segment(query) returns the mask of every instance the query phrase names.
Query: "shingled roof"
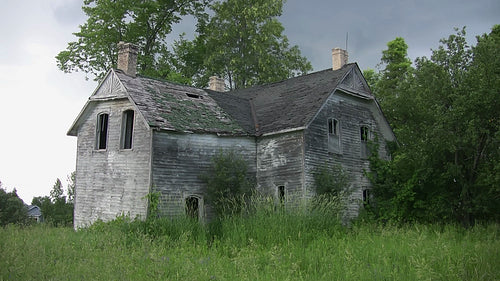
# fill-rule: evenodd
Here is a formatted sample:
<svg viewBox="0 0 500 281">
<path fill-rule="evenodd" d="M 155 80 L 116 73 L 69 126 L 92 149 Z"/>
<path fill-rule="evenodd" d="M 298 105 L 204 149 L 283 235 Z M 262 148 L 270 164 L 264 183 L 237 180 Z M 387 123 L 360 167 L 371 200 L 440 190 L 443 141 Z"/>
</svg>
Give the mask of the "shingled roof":
<svg viewBox="0 0 500 281">
<path fill-rule="evenodd" d="M 150 126 L 165 130 L 213 133 L 233 135 L 262 135 L 305 128 L 319 110 L 326 100 L 353 69 L 357 67 L 356 63 L 351 63 L 338 70 L 329 69 L 269 84 L 227 92 L 219 92 L 177 84 L 161 80 L 142 77 L 130 77 L 119 70 L 115 71 L 131 98 L 140 110 Z"/>
<path fill-rule="evenodd" d="M 249 135 L 258 136 L 302 129 L 306 128 L 330 95 L 338 88 L 349 90 L 353 69 L 359 70 L 356 63 L 348 64 L 337 70 L 329 69 L 269 84 L 227 92 L 219 92 L 182 85 L 162 80 L 138 76 L 130 76 L 119 70 L 111 70 L 103 81 L 93 94 L 68 133 L 75 136 L 80 123 L 81 117 L 88 113 L 88 109 L 98 102 L 109 99 L 126 98 L 133 102 L 149 126 L 155 129 L 169 131 L 203 133 L 215 133 L 221 135 Z"/>
<path fill-rule="evenodd" d="M 125 74 L 119 70 L 114 71 L 125 88 L 128 94 L 141 112 L 151 127 L 163 130 L 186 132 L 214 133 L 221 134 L 247 134 L 247 132 L 207 94 L 204 90 L 156 79 L 141 77 L 132 77 Z"/>
<path fill-rule="evenodd" d="M 245 128 L 253 124 L 253 132 L 257 135 L 262 135 L 292 130 L 296 129 L 305 128 L 319 110 L 329 96 L 337 87 L 351 70 L 358 66 L 355 64 L 347 64 L 343 68 L 336 70 L 329 69 L 293 78 L 270 84 L 232 91 L 227 93 L 208 92 L 226 112 L 227 112 Z"/>
</svg>

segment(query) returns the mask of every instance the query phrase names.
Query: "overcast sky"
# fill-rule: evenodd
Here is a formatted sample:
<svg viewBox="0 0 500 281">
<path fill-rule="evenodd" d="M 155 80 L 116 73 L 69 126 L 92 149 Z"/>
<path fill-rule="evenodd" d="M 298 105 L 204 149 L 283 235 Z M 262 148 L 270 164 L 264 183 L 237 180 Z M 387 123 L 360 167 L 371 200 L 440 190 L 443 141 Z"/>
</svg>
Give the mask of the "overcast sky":
<svg viewBox="0 0 500 281">
<path fill-rule="evenodd" d="M 76 157 L 76 137 L 65 136 L 67 131 L 97 85 L 93 80 L 85 80 L 83 73 L 65 74 L 57 69 L 55 55 L 66 47 L 67 43 L 76 39 L 71 33 L 78 31 L 78 25 L 84 23 L 86 19 L 81 9 L 84 0 L 3 0 L 0 16 L 0 181 L 8 191 L 16 188 L 20 197 L 29 204 L 34 196 L 47 196 L 58 177 L 66 187 L 66 177 L 75 169 Z M 349 1 L 317 0 L 290 0 L 285 4 L 281 20 L 291 44 L 299 46 L 303 55 L 311 61 L 315 71 L 331 67 L 331 48 L 336 47 L 345 48 L 348 33 L 347 48 L 349 52 L 349 61 L 358 63 L 361 69 L 376 68 L 387 42 L 397 37 L 403 37 L 409 46 L 409 56 L 413 61 L 416 57 L 430 56 L 430 48 L 436 49 L 440 39 L 454 33 L 453 28 L 466 26 L 470 43 L 475 45 L 475 36 L 489 32 L 494 24 L 500 24 L 500 0 L 455 1 L 449 0 L 412 0 L 390 1 L 353 0 Z M 179 32 L 193 30 L 192 22 L 186 21 L 175 28 Z"/>
</svg>

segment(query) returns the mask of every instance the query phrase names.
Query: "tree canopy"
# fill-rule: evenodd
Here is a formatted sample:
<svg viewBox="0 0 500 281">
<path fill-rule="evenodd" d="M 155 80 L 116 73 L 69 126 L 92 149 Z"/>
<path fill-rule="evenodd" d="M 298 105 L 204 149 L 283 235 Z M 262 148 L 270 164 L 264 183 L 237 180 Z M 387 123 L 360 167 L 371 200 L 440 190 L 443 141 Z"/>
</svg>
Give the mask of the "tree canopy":
<svg viewBox="0 0 500 281">
<path fill-rule="evenodd" d="M 87 21 L 79 27 L 79 31 L 74 34 L 78 40 L 68 43 L 67 48 L 59 53 L 56 57 L 58 67 L 65 72 L 83 71 L 88 74 L 95 75 L 97 80 L 102 78 L 106 71 L 112 67 L 116 67 L 117 59 L 117 45 L 120 40 L 136 44 L 139 48 L 138 67 L 139 73 L 159 77 L 169 75 L 169 66 L 164 64 L 161 58 L 169 56 L 168 46 L 166 41 L 167 35 L 171 33 L 174 24 L 179 22 L 186 15 L 195 15 L 203 12 L 209 0 L 151 0 L 147 1 L 137 0 L 85 0 L 82 9 L 88 17 Z"/>
<path fill-rule="evenodd" d="M 235 0 L 227 0 L 222 2 L 217 2 L 212 5 L 213 14 L 210 18 L 200 19 L 197 37 L 191 42 L 181 38 L 175 45 L 175 60 L 180 73 L 194 80 L 195 84 L 199 86 L 206 86 L 209 76 L 216 75 L 225 79 L 230 89 L 243 88 L 258 84 L 262 84 L 286 79 L 309 71 L 313 68 L 306 58 L 302 57 L 298 46 L 290 46 L 287 37 L 283 34 L 284 28 L 278 19 L 282 12 L 284 0 L 263 0 L 257 1 Z"/>
<path fill-rule="evenodd" d="M 393 155 L 393 161 L 387 162 L 372 159 L 372 177 L 378 202 L 378 214 L 382 217 L 396 220 L 459 221 L 469 226 L 476 219 L 498 219 L 500 200 L 498 171 L 500 166 L 500 121 L 498 115 L 500 111 L 500 63 L 498 59 L 500 48 L 500 26 L 493 26 L 491 33 L 479 36 L 475 47 L 467 46 L 465 28 L 440 41 L 438 49 L 433 50 L 430 58 L 418 58 L 415 62 L 415 68 L 411 68 L 405 58 L 407 53 L 389 43 L 388 50 L 384 51 L 382 60 L 387 64 L 374 88 L 376 96 L 383 100 L 383 108 L 394 127 L 400 145 Z M 394 69 L 399 78 L 390 78 Z M 405 46 L 401 40 L 397 38 L 398 46 Z M 392 83 L 387 83 L 386 79 L 397 79 Z M 396 56 L 388 56 L 397 49 Z"/>
<path fill-rule="evenodd" d="M 28 221 L 27 209 L 22 200 L 18 197 L 16 189 L 10 192 L 3 189 L 1 181 L 0 184 L 0 226 L 2 226 L 13 223 L 27 223 Z"/>
<path fill-rule="evenodd" d="M 298 46 L 290 46 L 287 38 L 283 33 L 284 29 L 278 18 L 282 12 L 284 0 L 261 0 L 257 1 L 235 0 L 218 1 L 209 6 L 210 0 L 119 0 L 85 0 L 82 8 L 88 17 L 87 22 L 80 26 L 80 31 L 74 34 L 78 40 L 68 43 L 68 47 L 56 56 L 58 68 L 66 72 L 82 71 L 100 79 L 110 67 L 116 67 L 117 57 L 117 43 L 123 41 L 134 43 L 139 47 L 138 64 L 138 73 L 140 74 L 203 87 L 207 85 L 209 77 L 215 75 L 225 78 L 231 90 L 285 79 L 312 70 L 311 64 L 300 53 Z M 175 23 L 180 22 L 185 15 L 192 15 L 198 20 L 195 38 L 191 41 L 182 36 L 170 46 L 166 37 L 171 33 Z M 212 10 L 207 13 L 207 6 Z"/>
</svg>

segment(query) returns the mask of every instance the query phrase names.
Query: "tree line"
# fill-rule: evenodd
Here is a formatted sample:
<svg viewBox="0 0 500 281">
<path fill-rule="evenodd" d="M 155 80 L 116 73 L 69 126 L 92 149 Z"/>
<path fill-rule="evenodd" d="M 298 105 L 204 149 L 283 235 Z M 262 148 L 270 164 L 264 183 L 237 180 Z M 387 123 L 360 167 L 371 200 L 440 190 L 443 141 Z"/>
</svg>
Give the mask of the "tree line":
<svg viewBox="0 0 500 281">
<path fill-rule="evenodd" d="M 374 184 L 376 204 L 372 209 L 377 218 L 384 220 L 437 222 L 460 222 L 467 226 L 472 225 L 475 220 L 499 220 L 500 216 L 500 31 L 500 25 L 495 25 L 489 34 L 478 35 L 475 47 L 467 44 L 465 27 L 441 41 L 439 47 L 432 51 L 431 57 L 416 58 L 413 65 L 407 54 L 408 47 L 403 38 L 397 38 L 387 44 L 387 49 L 382 52 L 381 64 L 384 68 L 379 73 L 369 69 L 365 74 L 397 138 L 397 145 L 393 146 L 391 161 L 384 161 L 372 156 L 370 176 Z"/>
<path fill-rule="evenodd" d="M 71 226 L 73 221 L 75 178 L 75 171 L 68 177 L 67 196 L 64 194 L 64 190 L 60 179 L 56 180 L 49 196 L 44 196 L 34 197 L 31 202 L 31 205 L 36 205 L 41 209 L 42 217 L 42 222 L 57 226 Z M 34 223 L 33 219 L 29 217 L 28 211 L 28 207 L 18 195 L 15 188 L 10 193 L 5 190 L 0 181 L 0 226 L 4 226 L 10 224 L 19 224 L 26 225 Z"/>
</svg>

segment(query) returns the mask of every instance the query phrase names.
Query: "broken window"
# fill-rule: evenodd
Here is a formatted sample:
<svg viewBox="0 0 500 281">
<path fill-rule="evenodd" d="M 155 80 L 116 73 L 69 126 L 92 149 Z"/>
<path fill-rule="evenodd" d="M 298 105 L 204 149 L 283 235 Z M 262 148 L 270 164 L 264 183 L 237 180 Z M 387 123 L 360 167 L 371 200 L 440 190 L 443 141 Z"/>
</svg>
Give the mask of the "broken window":
<svg viewBox="0 0 500 281">
<path fill-rule="evenodd" d="M 121 142 L 120 145 L 122 149 L 131 149 L 132 147 L 133 131 L 134 115 L 134 111 L 132 110 L 123 111 L 122 120 Z"/>
<path fill-rule="evenodd" d="M 367 142 L 370 138 L 370 131 L 368 127 L 366 126 L 361 126 L 360 131 L 360 137 L 362 142 Z"/>
<path fill-rule="evenodd" d="M 100 150 L 105 149 L 106 149 L 107 145 L 108 124 L 109 115 L 107 113 L 103 113 L 98 115 L 97 121 L 96 136 L 96 149 Z"/>
<path fill-rule="evenodd" d="M 361 126 L 360 128 L 361 152 L 361 157 L 364 158 L 368 158 L 371 154 L 369 147 L 368 142 L 372 139 L 371 132 L 368 126 Z"/>
<path fill-rule="evenodd" d="M 185 199 L 185 204 L 186 216 L 189 218 L 196 219 L 196 221 L 199 217 L 199 198 L 194 196 L 190 196 Z"/>
<path fill-rule="evenodd" d="M 332 119 L 328 119 L 328 130 L 330 135 L 339 135 L 339 121 L 337 119 L 331 118 Z"/>
<path fill-rule="evenodd" d="M 285 186 L 278 186 L 278 199 L 280 204 L 284 204 L 285 202 Z"/>
<path fill-rule="evenodd" d="M 334 118 L 330 118 L 329 120 L 328 118 L 328 151 L 330 152 L 337 153 L 341 153 L 340 136 L 340 124 L 339 120 Z"/>
</svg>

